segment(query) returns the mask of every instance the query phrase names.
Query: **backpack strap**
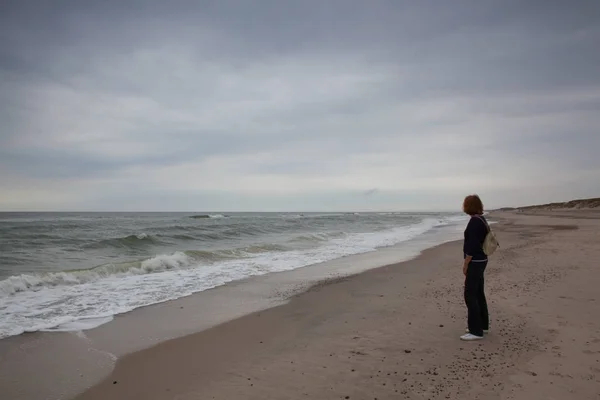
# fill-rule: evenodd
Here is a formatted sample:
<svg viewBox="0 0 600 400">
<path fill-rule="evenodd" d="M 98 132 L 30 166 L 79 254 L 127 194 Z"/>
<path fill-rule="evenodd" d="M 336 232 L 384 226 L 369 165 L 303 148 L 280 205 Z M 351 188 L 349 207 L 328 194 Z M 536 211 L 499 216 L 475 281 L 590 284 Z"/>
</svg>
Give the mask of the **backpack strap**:
<svg viewBox="0 0 600 400">
<path fill-rule="evenodd" d="M 489 225 L 481 216 L 477 215 L 476 217 L 483 222 L 486 227 L 486 228 L 488 232 L 488 234 L 491 230 L 490 226 Z"/>
</svg>

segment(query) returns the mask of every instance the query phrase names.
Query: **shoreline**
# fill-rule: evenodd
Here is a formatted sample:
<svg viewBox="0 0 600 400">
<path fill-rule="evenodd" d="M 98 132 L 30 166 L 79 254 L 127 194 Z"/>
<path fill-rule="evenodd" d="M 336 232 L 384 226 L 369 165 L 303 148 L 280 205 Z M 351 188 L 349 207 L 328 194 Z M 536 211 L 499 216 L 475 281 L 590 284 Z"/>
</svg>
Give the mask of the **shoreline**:
<svg viewBox="0 0 600 400">
<path fill-rule="evenodd" d="M 598 223 L 592 220 L 554 219 L 495 214 L 493 219 L 501 219 L 495 227 L 504 249 L 492 260 L 488 274 L 488 296 L 492 312 L 492 331 L 483 342 L 467 343 L 457 340 L 464 329 L 466 311 L 462 303 L 460 271 L 456 263 L 460 242 L 450 242 L 425 251 L 416 259 L 379 268 L 314 287 L 281 306 L 248 315 L 201 332 L 165 342 L 122 358 L 109 378 L 75 398 L 79 400 L 142 398 L 147 399 L 207 399 L 388 398 L 430 399 L 457 398 L 541 399 L 550 397 L 596 399 L 596 386 L 599 382 L 600 324 L 589 317 L 600 310 L 596 290 L 600 277 L 593 265 L 573 256 L 582 251 L 592 259 L 600 254 L 597 244 Z M 586 302 L 587 308 L 576 312 L 572 307 L 580 301 Z M 576 241 L 582 248 L 572 250 Z"/>
<path fill-rule="evenodd" d="M 112 392 L 104 392 L 106 387 L 110 388 L 128 380 L 127 376 L 121 377 L 121 364 L 134 362 L 136 371 L 140 366 L 138 358 L 142 359 L 141 363 L 146 365 L 145 356 L 167 358 L 155 362 L 165 365 L 174 365 L 175 360 L 186 357 L 190 347 L 195 348 L 198 341 L 209 343 L 217 342 L 203 348 L 193 357 L 198 360 L 204 360 L 199 368 L 191 367 L 195 371 L 190 377 L 192 382 L 197 382 L 197 378 L 202 375 L 209 375 L 214 369 L 216 364 L 226 364 L 229 360 L 224 357 L 223 350 L 230 357 L 237 359 L 244 358 L 247 352 L 262 351 L 263 345 L 269 341 L 268 336 L 276 336 L 282 332 L 293 334 L 285 322 L 280 324 L 273 321 L 282 318 L 296 319 L 295 313 L 290 311 L 298 302 L 304 303 L 308 295 L 311 308 L 319 306 L 320 302 L 309 299 L 312 295 L 328 291 L 341 284 L 355 280 L 361 280 L 368 276 L 382 271 L 401 268 L 405 276 L 419 271 L 411 269 L 443 254 L 455 254 L 461 245 L 459 240 L 453 240 L 424 249 L 418 255 L 405 261 L 395 262 L 348 275 L 323 278 L 294 291 L 285 302 L 232 319 L 211 327 L 180 337 L 167 340 L 148 348 L 128 354 L 121 358 L 110 375 L 96 385 L 72 399 L 77 400 L 112 398 L 151 398 L 154 389 L 132 393 L 127 390 L 121 395 Z M 182 371 L 178 368 L 171 377 L 172 379 Z M 286 347 L 290 344 L 280 341 L 278 345 Z M 205 378 L 202 385 L 210 383 Z M 228 345 L 220 343 L 224 338 Z M 171 395 L 172 389 L 164 390 Z M 231 340 L 231 335 L 236 336 L 236 340 Z M 362 355 L 358 350 L 355 355 Z M 374 295 L 381 298 L 385 295 Z M 295 363 L 291 360 L 290 365 Z"/>
<path fill-rule="evenodd" d="M 600 256 L 597 244 L 599 223 L 593 219 L 528 216 L 495 211 L 492 215 L 502 247 L 494 256 L 487 274 L 488 301 L 492 312 L 492 331 L 483 342 L 467 343 L 457 341 L 466 323 L 459 272 L 460 242 L 448 242 L 428 249 L 412 260 L 388 265 L 313 285 L 295 293 L 289 302 L 218 324 L 208 329 L 174 338 L 119 358 L 115 370 L 103 369 L 104 380 L 89 379 L 85 386 L 92 388 L 74 397 L 81 400 L 142 398 L 147 399 L 214 399 L 379 398 L 461 398 L 542 399 L 560 392 L 566 398 L 594 399 L 599 370 L 600 328 L 593 318 L 600 310 L 596 289 L 600 281 L 598 273 L 577 254 L 579 250 L 592 260 Z M 80 384 L 88 378 L 86 373 L 58 381 L 17 365 L 0 383 L 11 399 L 58 398 L 70 399 L 74 396 L 50 397 L 41 393 L 45 385 Z M 122 337 L 132 327 L 143 330 L 150 316 L 168 325 L 173 322 L 178 309 L 169 301 L 170 307 L 150 307 L 122 318 L 118 326 L 108 324 L 85 333 L 87 339 L 97 344 L 134 339 Z M 76 365 L 74 354 L 61 354 L 60 349 L 72 349 L 76 333 L 62 334 L 33 334 L 20 345 L 31 345 L 34 336 L 56 338 L 51 356 L 41 369 L 47 372 L 55 365 Z M 22 379 L 37 378 L 36 384 L 30 386 L 28 396 L 15 391 L 20 371 Z M 587 309 L 573 312 L 574 302 L 586 300 Z M 201 304 L 190 302 L 184 306 L 187 313 Z M 258 285 L 245 293 L 251 295 L 265 288 Z M 248 298 L 237 298 L 238 303 L 246 307 Z M 0 358 L 5 355 L 0 340 Z"/>
<path fill-rule="evenodd" d="M 284 239 L 286 243 L 298 240 L 300 244 L 291 245 L 284 251 L 277 247 L 271 248 L 266 244 L 235 247 L 233 256 L 224 250 L 211 250 L 201 251 L 199 256 L 192 250 L 175 249 L 170 252 L 163 249 L 136 260 L 119 259 L 113 263 L 99 262 L 89 264 L 97 266 L 89 269 L 72 269 L 43 273 L 18 273 L 0 281 L 0 291 L 5 297 L 6 302 L 0 311 L 0 320 L 5 321 L 0 327 L 0 340 L 4 338 L 37 331 L 50 332 L 88 330 L 106 323 L 116 316 L 125 314 L 141 307 L 157 304 L 202 292 L 234 282 L 281 271 L 288 271 L 377 251 L 386 247 L 403 247 L 405 243 L 429 236 L 436 232 L 444 232 L 439 227 L 450 228 L 459 224 L 454 215 L 435 218 L 420 216 L 415 221 L 403 219 L 399 226 L 390 226 L 388 221 L 385 229 L 356 233 L 349 233 L 339 238 L 328 234 L 303 236 L 298 233 L 292 235 L 290 240 Z M 200 259 L 213 256 L 218 258 L 205 265 Z M 142 240 L 159 240 L 155 237 L 142 233 Z M 433 238 L 433 243 L 427 243 L 423 248 L 446 240 Z M 304 239 L 312 244 L 305 249 Z M 320 245 L 314 247 L 314 241 L 320 241 Z M 279 242 L 275 238 L 266 241 Z"/>
<path fill-rule="evenodd" d="M 25 399 L 70 398 L 99 382 L 113 371 L 115 363 L 123 356 L 150 348 L 165 342 L 210 329 L 221 324 L 258 312 L 285 305 L 298 296 L 325 282 L 357 275 L 392 264 L 410 262 L 429 250 L 456 240 L 458 226 L 449 225 L 439 228 L 442 232 L 430 231 L 416 238 L 370 252 L 351 255 L 325 262 L 291 270 L 250 277 L 176 299 L 140 307 L 126 313 L 115 315 L 111 321 L 91 329 L 80 331 L 38 331 L 0 339 L 0 387 L 6 387 L 14 400 Z M 57 351 L 73 352 L 59 370 L 54 369 L 54 355 Z M 24 378 L 27 374 L 47 377 L 38 382 L 39 387 L 33 389 Z M 212 309 L 211 304 L 218 304 L 218 309 Z"/>
</svg>

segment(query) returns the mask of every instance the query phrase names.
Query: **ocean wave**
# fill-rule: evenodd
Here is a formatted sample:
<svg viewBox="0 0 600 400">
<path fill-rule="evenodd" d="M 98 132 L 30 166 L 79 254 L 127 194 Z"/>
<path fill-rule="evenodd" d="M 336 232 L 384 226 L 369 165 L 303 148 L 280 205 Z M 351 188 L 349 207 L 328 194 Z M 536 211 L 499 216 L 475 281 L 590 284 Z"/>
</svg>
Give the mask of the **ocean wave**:
<svg viewBox="0 0 600 400">
<path fill-rule="evenodd" d="M 243 254 L 255 254 L 271 252 L 281 252 L 291 250 L 290 248 L 279 244 L 262 244 L 258 245 L 253 245 L 242 248 Z"/>
<path fill-rule="evenodd" d="M 28 233 L 26 234 L 22 234 L 18 235 L 18 239 L 21 240 L 42 240 L 46 241 L 51 240 L 55 241 L 56 240 L 60 240 L 64 239 L 64 237 L 59 235 L 40 233 Z"/>
<path fill-rule="evenodd" d="M 164 254 L 143 260 L 127 262 L 105 264 L 93 268 L 40 274 L 24 274 L 10 277 L 0 282 L 0 297 L 14 294 L 18 292 L 39 290 L 44 287 L 68 286 L 88 283 L 112 276 L 139 275 L 149 274 L 171 270 L 175 270 L 201 266 L 220 261 L 247 258 L 263 253 L 274 252 L 284 252 L 290 250 L 290 247 L 274 244 L 258 244 L 239 248 L 208 251 L 198 250 L 181 251 L 169 254 Z"/>
<path fill-rule="evenodd" d="M 217 229 L 212 230 L 206 229 L 191 229 L 184 231 L 187 233 L 167 234 L 158 235 L 157 238 L 163 239 L 169 241 L 174 239 L 177 240 L 192 241 L 190 240 L 209 242 L 214 243 L 224 239 L 235 239 L 244 236 L 252 237 L 253 236 L 258 236 L 264 233 L 269 233 L 268 229 L 250 226 L 245 227 L 235 226 L 229 227 L 225 226 L 221 226 Z"/>
<path fill-rule="evenodd" d="M 189 218 L 196 219 L 214 219 L 227 218 L 228 216 L 221 214 L 198 214 L 200 215 L 195 215 L 189 216 Z"/>
<path fill-rule="evenodd" d="M 289 247 L 278 244 L 257 244 L 240 248 L 209 250 L 190 250 L 158 255 L 148 259 L 126 262 L 105 264 L 89 269 L 84 269 L 38 274 L 24 274 L 10 277 L 0 282 L 0 297 L 26 291 L 36 291 L 45 287 L 68 286 L 83 284 L 100 280 L 109 277 L 118 277 L 150 274 L 160 272 L 198 267 L 225 260 L 250 258 L 265 254 L 282 254 L 288 252 L 302 260 L 301 248 L 294 251 L 294 247 Z M 437 226 L 444 225 L 444 221 L 440 219 L 425 219 L 420 223 L 383 232 L 376 232 L 349 235 L 342 232 L 316 233 L 301 235 L 291 239 L 287 243 L 300 242 L 306 242 L 325 245 L 329 243 L 330 250 L 326 250 L 327 246 L 320 248 L 323 255 L 318 257 L 315 262 L 321 262 L 322 258 L 335 253 L 339 256 L 373 250 L 379 247 L 388 246 L 411 238 Z M 150 235 L 140 234 L 120 238 L 121 242 L 153 240 Z M 319 252 L 319 246 L 315 251 Z"/>
<path fill-rule="evenodd" d="M 305 215 L 303 214 L 283 214 L 279 216 L 284 219 L 300 219 L 305 218 Z"/>
<path fill-rule="evenodd" d="M 159 244 L 162 242 L 156 237 L 144 233 L 134 234 L 122 237 L 113 238 L 109 239 L 101 240 L 97 242 L 85 245 L 84 248 L 107 248 L 107 247 L 135 249 L 136 248 L 143 247 L 151 245 Z"/>
<path fill-rule="evenodd" d="M 75 270 L 40 274 L 24 274 L 16 276 L 12 276 L 4 280 L 0 281 L 0 295 L 8 296 L 19 292 L 39 290 L 44 287 L 69 286 L 93 282 L 110 276 L 139 275 L 192 266 L 191 257 L 182 252 L 177 252 L 169 255 L 160 255 L 145 260 L 101 265 L 90 269 Z"/>
<path fill-rule="evenodd" d="M 397 244 L 412 239 L 439 226 L 448 224 L 449 219 L 430 217 L 410 225 L 394 227 L 383 231 L 346 233 L 340 232 L 298 234 L 284 243 L 258 243 L 232 249 L 201 249 L 175 252 L 135 261 L 101 265 L 94 268 L 41 274 L 24 274 L 10 277 L 0 282 L 0 338 L 26 331 L 49 329 L 58 326 L 68 330 L 70 326 L 81 326 L 74 322 L 101 316 L 107 318 L 136 308 L 184 296 L 218 286 L 229 282 L 267 273 L 290 270 L 350 255 L 373 251 L 378 248 Z M 293 244 L 293 239 L 310 242 L 308 246 Z M 147 237 L 138 238 L 134 240 L 146 240 Z"/>
<path fill-rule="evenodd" d="M 197 240 L 198 238 L 194 236 L 185 234 L 177 234 L 170 237 L 180 240 Z"/>
<path fill-rule="evenodd" d="M 313 233 L 302 235 L 296 236 L 288 241 L 292 243 L 298 242 L 315 243 L 325 242 L 334 238 L 338 238 L 343 237 L 348 234 L 344 232 L 320 232 L 318 233 Z"/>
<path fill-rule="evenodd" d="M 161 228 L 161 234 L 156 235 L 156 238 L 160 240 L 165 240 L 169 241 L 173 239 L 180 240 L 214 241 L 217 241 L 224 238 L 222 232 L 224 228 L 220 226 L 218 230 L 214 230 L 203 228 L 196 226 L 177 226 L 171 227 Z"/>
<path fill-rule="evenodd" d="M 353 213 L 330 213 L 328 214 L 320 214 L 310 215 L 310 218 L 323 219 L 335 219 L 342 218 L 353 215 Z"/>
</svg>

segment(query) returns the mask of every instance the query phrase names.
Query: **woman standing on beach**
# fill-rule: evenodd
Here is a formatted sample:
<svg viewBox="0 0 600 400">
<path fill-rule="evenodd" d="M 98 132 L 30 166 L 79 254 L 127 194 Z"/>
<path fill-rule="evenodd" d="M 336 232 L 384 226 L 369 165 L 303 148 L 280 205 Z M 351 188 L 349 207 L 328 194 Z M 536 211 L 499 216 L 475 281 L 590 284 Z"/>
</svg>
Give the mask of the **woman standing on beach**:
<svg viewBox="0 0 600 400">
<path fill-rule="evenodd" d="M 487 265 L 488 259 L 483 249 L 484 240 L 488 232 L 488 224 L 483 215 L 483 205 L 481 199 L 476 195 L 469 195 L 464 199 L 463 206 L 463 211 L 467 214 L 471 216 L 464 233 L 464 240 L 463 251 L 464 255 L 463 270 L 465 277 L 464 297 L 468 310 L 468 324 L 467 333 L 461 337 L 461 340 L 471 341 L 483 339 L 483 334 L 489 330 L 489 318 L 487 304 L 484 291 L 484 273 Z"/>
</svg>

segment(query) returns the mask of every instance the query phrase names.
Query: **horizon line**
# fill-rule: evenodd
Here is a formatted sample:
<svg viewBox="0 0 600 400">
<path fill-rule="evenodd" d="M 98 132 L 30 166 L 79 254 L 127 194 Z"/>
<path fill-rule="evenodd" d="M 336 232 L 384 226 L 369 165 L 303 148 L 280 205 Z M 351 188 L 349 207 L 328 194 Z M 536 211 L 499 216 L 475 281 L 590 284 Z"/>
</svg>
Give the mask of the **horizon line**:
<svg viewBox="0 0 600 400">
<path fill-rule="evenodd" d="M 206 213 L 216 214 L 239 213 L 330 213 L 334 212 L 341 213 L 371 213 L 392 212 L 396 213 L 427 212 L 463 212 L 459 210 L 438 209 L 424 210 L 391 210 L 388 209 L 384 210 L 320 210 L 316 211 L 286 210 L 261 210 L 231 211 L 217 210 L 185 211 L 163 210 L 142 211 L 120 210 L 0 210 L 0 213 L 194 213 L 199 214 Z"/>
</svg>

